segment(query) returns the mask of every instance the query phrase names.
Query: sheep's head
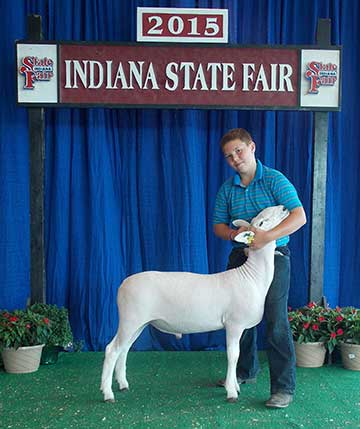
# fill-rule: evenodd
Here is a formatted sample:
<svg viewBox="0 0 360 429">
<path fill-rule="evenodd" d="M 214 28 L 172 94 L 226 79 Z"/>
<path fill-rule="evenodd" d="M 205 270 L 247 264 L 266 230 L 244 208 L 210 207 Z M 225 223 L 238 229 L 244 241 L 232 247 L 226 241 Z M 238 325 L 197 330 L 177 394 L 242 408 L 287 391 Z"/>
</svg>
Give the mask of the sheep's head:
<svg viewBox="0 0 360 429">
<path fill-rule="evenodd" d="M 253 227 L 267 231 L 277 226 L 289 215 L 289 211 L 282 205 L 275 206 L 269 207 L 261 211 L 257 216 L 252 219 L 251 224 Z"/>
<path fill-rule="evenodd" d="M 282 205 L 269 207 L 261 211 L 257 216 L 252 219 L 251 224 L 243 220 L 236 220 L 232 222 L 237 228 L 244 227 L 250 228 L 250 226 L 267 231 L 275 227 L 279 224 L 289 215 L 289 211 Z M 238 242 L 243 243 L 250 245 L 254 238 L 254 233 L 251 231 L 245 231 L 235 236 L 234 240 Z"/>
</svg>

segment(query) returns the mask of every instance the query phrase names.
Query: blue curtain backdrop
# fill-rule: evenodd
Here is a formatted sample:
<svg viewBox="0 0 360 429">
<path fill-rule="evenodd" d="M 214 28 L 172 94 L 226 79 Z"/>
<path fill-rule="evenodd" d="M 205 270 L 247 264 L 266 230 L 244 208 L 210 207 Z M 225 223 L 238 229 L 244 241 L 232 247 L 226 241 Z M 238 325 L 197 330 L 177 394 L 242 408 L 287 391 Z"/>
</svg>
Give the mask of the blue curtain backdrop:
<svg viewBox="0 0 360 429">
<path fill-rule="evenodd" d="M 312 181 L 312 159 L 314 124 L 313 113 L 303 112 L 127 109 L 46 109 L 46 151 L 45 212 L 47 301 L 68 307 L 76 339 L 84 339 L 89 350 L 102 350 L 116 332 L 117 325 L 116 290 L 126 276 L 144 270 L 171 270 L 213 273 L 224 269 L 230 246 L 213 235 L 211 222 L 214 199 L 219 186 L 231 173 L 220 154 L 219 139 L 228 129 L 241 126 L 249 129 L 257 144 L 257 155 L 264 163 L 285 173 L 296 186 L 309 218 L 308 224 L 291 238 L 292 270 L 290 305 L 296 307 L 306 303 L 308 295 Z M 48 40 L 90 40 L 127 42 L 136 40 L 136 6 L 225 8 L 229 9 L 229 35 L 231 44 L 314 44 L 318 17 L 332 20 L 332 44 L 343 44 L 342 112 L 330 114 L 328 157 L 325 276 L 324 291 L 331 305 L 360 305 L 358 237 L 360 233 L 359 212 L 360 128 L 358 98 L 360 90 L 356 72 L 360 69 L 359 38 L 360 6 L 357 0 L 247 0 L 233 1 L 199 0 L 177 1 L 61 0 L 15 0 L 1 3 L 0 53 L 3 60 L 1 69 L 0 158 L 0 308 L 24 308 L 29 294 L 29 184 L 27 111 L 15 105 L 15 69 L 14 40 L 26 38 L 26 18 L 29 13 L 42 15 L 44 38 Z M 135 345 L 136 350 L 190 350 L 221 349 L 224 345 L 224 332 L 186 335 L 181 341 L 152 329 L 146 329 Z"/>
</svg>

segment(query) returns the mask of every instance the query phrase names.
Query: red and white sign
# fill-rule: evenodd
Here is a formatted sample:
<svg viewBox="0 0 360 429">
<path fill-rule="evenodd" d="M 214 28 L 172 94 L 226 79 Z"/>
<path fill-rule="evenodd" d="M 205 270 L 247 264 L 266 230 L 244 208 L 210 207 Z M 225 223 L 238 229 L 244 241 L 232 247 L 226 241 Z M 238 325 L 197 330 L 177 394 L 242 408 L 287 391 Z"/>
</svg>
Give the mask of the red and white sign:
<svg viewBox="0 0 360 429">
<path fill-rule="evenodd" d="M 297 96 L 298 50 L 281 49 L 222 48 L 190 47 L 178 46 L 175 51 L 172 46 L 126 46 L 64 45 L 60 47 L 60 103 L 97 103 L 100 99 L 105 104 L 135 105 L 136 104 L 155 105 L 202 106 L 270 106 L 275 103 L 280 106 L 296 106 L 298 101 Z"/>
<path fill-rule="evenodd" d="M 340 50 L 324 50 L 304 49 L 302 52 L 302 63 L 304 66 L 301 82 L 301 105 L 305 107 L 307 106 L 311 107 L 315 106 L 330 107 L 335 107 L 339 106 L 340 88 Z"/>
<path fill-rule="evenodd" d="M 146 42 L 166 42 L 207 43 L 228 43 L 228 9 L 202 9 L 180 8 L 161 8 L 137 7 L 137 41 Z"/>
<path fill-rule="evenodd" d="M 58 103 L 58 95 L 57 80 L 58 76 L 57 69 L 57 46 L 53 44 L 39 44 L 35 45 L 25 44 L 17 44 L 18 70 L 17 78 L 18 94 L 18 101 L 24 103 Z"/>
<path fill-rule="evenodd" d="M 248 109 L 338 110 L 340 106 L 340 50 L 310 50 L 297 47 L 256 47 L 222 46 L 188 45 L 161 45 L 99 44 L 89 43 L 29 44 L 18 42 L 17 49 L 18 104 L 98 106 L 119 107 L 227 108 Z"/>
</svg>

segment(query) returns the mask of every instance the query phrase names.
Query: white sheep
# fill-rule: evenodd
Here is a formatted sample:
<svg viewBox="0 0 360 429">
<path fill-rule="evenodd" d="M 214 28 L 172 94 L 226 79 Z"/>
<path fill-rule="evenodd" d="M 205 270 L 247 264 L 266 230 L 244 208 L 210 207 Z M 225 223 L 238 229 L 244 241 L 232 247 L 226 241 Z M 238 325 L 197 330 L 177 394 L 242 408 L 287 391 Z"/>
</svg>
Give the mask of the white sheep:
<svg viewBox="0 0 360 429">
<path fill-rule="evenodd" d="M 116 335 L 106 348 L 102 374 L 101 388 L 105 401 L 114 402 L 114 396 L 111 385 L 114 368 L 120 390 L 127 390 L 129 386 L 126 377 L 126 360 L 129 349 L 146 325 L 150 324 L 162 332 L 174 334 L 179 338 L 182 334 L 195 333 L 226 329 L 226 335 L 228 366 L 225 384 L 228 402 L 235 402 L 240 390 L 236 375 L 236 366 L 239 355 L 239 340 L 244 330 L 255 326 L 262 320 L 265 299 L 274 275 L 274 260 L 275 240 L 262 248 L 257 250 L 249 250 L 247 261 L 240 267 L 220 273 L 204 275 L 186 272 L 160 272 L 152 271 L 139 273 L 125 279 L 118 291 L 117 301 L 119 313 L 119 327 Z M 256 228 L 270 230 L 282 222 L 290 214 L 284 206 L 268 207 L 252 220 L 251 225 Z M 237 241 L 248 241 L 250 232 L 244 232 L 236 236 Z M 237 226 L 248 224 L 243 221 L 236 221 Z"/>
</svg>

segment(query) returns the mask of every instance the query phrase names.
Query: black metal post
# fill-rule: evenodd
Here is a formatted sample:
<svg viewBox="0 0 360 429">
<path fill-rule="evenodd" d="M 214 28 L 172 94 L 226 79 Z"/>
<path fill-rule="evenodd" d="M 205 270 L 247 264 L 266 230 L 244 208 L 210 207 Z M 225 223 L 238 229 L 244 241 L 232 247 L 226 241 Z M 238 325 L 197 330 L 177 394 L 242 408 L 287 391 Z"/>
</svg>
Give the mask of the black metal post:
<svg viewBox="0 0 360 429">
<path fill-rule="evenodd" d="M 326 304 L 326 299 L 323 294 L 324 261 L 325 237 L 326 194 L 327 158 L 328 128 L 328 112 L 315 112 L 315 125 L 314 140 L 313 163 L 313 185 L 312 208 L 312 220 L 311 241 L 310 280 L 309 299 L 319 303 Z M 328 47 L 331 43 L 331 19 L 319 19 L 317 30 L 317 45 L 320 47 Z"/>
<path fill-rule="evenodd" d="M 44 250 L 44 163 L 45 155 L 44 126 L 44 108 L 32 107 L 28 109 L 29 133 L 29 151 L 30 173 L 30 281 L 31 295 L 30 299 L 31 303 L 39 302 L 42 303 L 46 301 L 45 263 Z M 28 39 L 32 41 L 37 41 L 42 40 L 42 31 L 41 16 L 36 15 L 32 15 L 27 18 L 28 32 Z"/>
</svg>

